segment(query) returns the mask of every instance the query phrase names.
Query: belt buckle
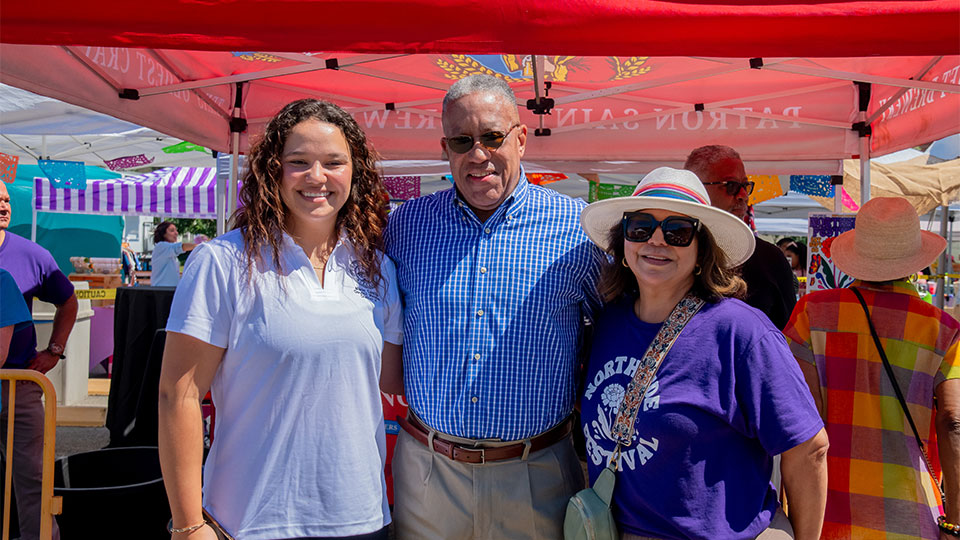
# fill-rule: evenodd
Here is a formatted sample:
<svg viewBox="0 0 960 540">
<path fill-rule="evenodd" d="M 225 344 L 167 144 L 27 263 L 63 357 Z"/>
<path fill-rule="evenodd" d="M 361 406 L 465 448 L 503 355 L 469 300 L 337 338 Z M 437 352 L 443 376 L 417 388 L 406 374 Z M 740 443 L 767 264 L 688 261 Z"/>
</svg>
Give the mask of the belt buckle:
<svg viewBox="0 0 960 540">
<path fill-rule="evenodd" d="M 480 453 L 480 464 L 485 464 L 486 460 L 485 459 L 485 452 L 486 448 L 482 447 L 478 448 L 478 449 Z"/>
</svg>

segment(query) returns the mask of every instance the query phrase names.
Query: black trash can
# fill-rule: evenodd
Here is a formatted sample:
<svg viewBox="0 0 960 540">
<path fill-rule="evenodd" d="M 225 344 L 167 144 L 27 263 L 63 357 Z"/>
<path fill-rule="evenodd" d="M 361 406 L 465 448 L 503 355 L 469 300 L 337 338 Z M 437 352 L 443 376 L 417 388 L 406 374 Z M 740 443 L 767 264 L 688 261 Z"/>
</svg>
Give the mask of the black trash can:
<svg viewBox="0 0 960 540">
<path fill-rule="evenodd" d="M 63 511 L 57 518 L 63 540 L 90 538 L 107 539 L 170 539 L 165 527 L 171 516 L 162 478 L 157 447 L 117 447 L 76 454 L 57 460 L 54 470 L 54 494 L 62 497 Z"/>
</svg>

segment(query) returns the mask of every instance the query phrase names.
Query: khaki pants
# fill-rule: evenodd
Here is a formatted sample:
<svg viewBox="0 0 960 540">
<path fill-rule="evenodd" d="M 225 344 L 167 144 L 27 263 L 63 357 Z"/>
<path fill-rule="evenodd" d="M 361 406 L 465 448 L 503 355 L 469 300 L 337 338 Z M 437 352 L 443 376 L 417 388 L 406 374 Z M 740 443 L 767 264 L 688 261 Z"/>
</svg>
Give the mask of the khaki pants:
<svg viewBox="0 0 960 540">
<path fill-rule="evenodd" d="M 775 515 L 768 528 L 755 538 L 757 540 L 791 540 L 795 538 L 792 525 L 781 509 Z M 654 538 L 629 534 L 628 532 L 621 535 L 621 540 L 659 540 Z"/>
<path fill-rule="evenodd" d="M 393 457 L 394 493 L 394 520 L 397 540 L 557 540 L 563 538 L 562 526 L 568 499 L 583 487 L 583 476 L 570 436 L 553 446 L 529 454 L 527 461 L 520 458 L 481 464 L 459 463 L 430 450 L 401 429 Z"/>
<path fill-rule="evenodd" d="M 18 381 L 16 388 L 16 403 L 14 419 L 14 441 L 12 449 L 6 449 L 8 384 L 5 380 L 2 384 L 2 414 L 0 414 L 0 450 L 4 450 L 8 467 L 12 466 L 13 489 L 17 499 L 17 510 L 22 540 L 36 540 L 39 536 L 41 508 L 41 494 L 44 412 L 42 401 L 42 390 L 40 386 L 30 381 Z M 52 540 L 59 540 L 60 536 L 55 519 L 52 528 Z"/>
</svg>

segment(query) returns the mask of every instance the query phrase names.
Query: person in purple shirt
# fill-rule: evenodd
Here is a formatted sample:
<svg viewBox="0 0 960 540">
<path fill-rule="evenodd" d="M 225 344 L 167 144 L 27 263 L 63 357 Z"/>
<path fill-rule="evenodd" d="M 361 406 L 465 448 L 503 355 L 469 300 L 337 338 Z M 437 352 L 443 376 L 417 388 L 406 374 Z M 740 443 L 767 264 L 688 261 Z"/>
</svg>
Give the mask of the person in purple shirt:
<svg viewBox="0 0 960 540">
<path fill-rule="evenodd" d="M 675 538 L 746 539 L 819 538 L 826 496 L 826 437 L 820 417 L 782 335 L 764 314 L 735 298 L 744 294 L 745 284 L 732 270 L 752 254 L 755 239 L 749 228 L 732 214 L 710 206 L 709 196 L 694 172 L 663 167 L 648 173 L 631 196 L 592 203 L 581 214 L 581 223 L 591 240 L 612 255 L 597 287 L 607 303 L 598 318 L 580 408 L 590 476 L 594 480 L 613 458 L 618 462 L 612 512 L 622 539 Z M 643 397 L 629 438 L 613 428 L 628 388 L 647 349 L 675 306 L 689 295 L 704 301 L 667 353 Z M 771 479 L 774 455 L 782 454 L 782 477 L 790 505 L 789 521 L 782 512 Z M 618 439 L 628 440 L 616 453 Z"/>
<path fill-rule="evenodd" d="M 4 368 L 30 369 L 45 373 L 52 369 L 63 357 L 64 346 L 76 320 L 78 303 L 71 283 L 59 269 L 51 254 L 39 245 L 7 231 L 11 217 L 10 197 L 5 185 L 0 181 L 0 267 L 11 274 L 19 289 L 27 306 L 32 306 L 34 297 L 57 306 L 50 341 L 43 350 L 37 351 L 36 333 L 33 326 L 13 333 Z M 18 503 L 18 515 L 22 540 L 35 539 L 39 537 L 41 502 L 41 476 L 44 408 L 41 401 L 42 391 L 38 385 L 28 381 L 17 382 L 14 425 L 14 445 L 12 449 L 13 475 L 13 485 Z M 7 414 L 0 416 L 0 434 L 7 433 Z M 2 383 L 2 403 L 7 404 L 8 382 Z M 52 539 L 59 539 L 59 532 L 54 520 Z M 0 448 L 6 453 L 6 436 L 0 438 Z"/>
<path fill-rule="evenodd" d="M 6 270 L 0 269 L 0 367 L 3 367 L 7 357 L 12 336 L 16 332 L 26 331 L 33 324 L 32 317 L 12 276 Z M 3 403 L 0 403 L 0 411 L 3 411 Z"/>
</svg>

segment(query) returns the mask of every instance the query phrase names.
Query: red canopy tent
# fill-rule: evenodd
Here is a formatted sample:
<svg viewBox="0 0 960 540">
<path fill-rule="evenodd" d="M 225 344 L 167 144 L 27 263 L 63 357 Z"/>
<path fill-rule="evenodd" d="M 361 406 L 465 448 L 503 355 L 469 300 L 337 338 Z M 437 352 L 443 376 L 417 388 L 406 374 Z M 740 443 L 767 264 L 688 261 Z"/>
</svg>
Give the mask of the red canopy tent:
<svg viewBox="0 0 960 540">
<path fill-rule="evenodd" d="M 724 143 L 739 149 L 751 173 L 841 173 L 841 159 L 883 154 L 960 132 L 960 3 L 955 0 L 749 4 L 743 3 L 532 0 L 361 2 L 218 1 L 160 0 L 143 16 L 131 16 L 128 4 L 114 0 L 89 4 L 52 0 L 25 3 L 3 0 L 0 28 L 0 81 L 121 118 L 219 151 L 243 150 L 283 104 L 304 96 L 327 98 L 352 112 L 386 159 L 439 159 L 439 103 L 451 81 L 471 73 L 486 72 L 510 81 L 521 101 L 522 119 L 531 129 L 526 159 L 546 168 L 571 172 L 644 172 L 662 164 L 679 165 L 689 150 L 701 144 Z"/>
<path fill-rule="evenodd" d="M 842 57 L 957 54 L 960 50 L 960 7 L 956 0 L 769 1 L 651 0 L 411 0 L 394 1 L 290 0 L 159 0 L 137 7 L 124 0 L 81 2 L 69 0 L 3 1 L 0 40 L 5 43 L 129 47 L 200 50 L 341 51 L 380 53 L 565 54 L 583 56 L 619 55 L 757 57 Z"/>
</svg>

